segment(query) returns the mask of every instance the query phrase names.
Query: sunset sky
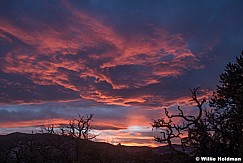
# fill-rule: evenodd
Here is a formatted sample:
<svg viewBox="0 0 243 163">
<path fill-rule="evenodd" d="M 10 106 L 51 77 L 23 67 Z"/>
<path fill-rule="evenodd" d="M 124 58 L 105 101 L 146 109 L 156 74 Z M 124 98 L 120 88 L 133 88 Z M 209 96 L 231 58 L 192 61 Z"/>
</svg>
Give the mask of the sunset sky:
<svg viewBox="0 0 243 163">
<path fill-rule="evenodd" d="M 243 1 L 239 0 L 122 0 L 74 0 L 68 1 L 6 0 L 0 0 L 0 134 L 5 134 L 13 132 L 38 132 L 41 124 L 57 124 L 66 122 L 80 114 L 94 114 L 93 123 L 96 132 L 101 134 L 96 141 L 104 141 L 115 144 L 119 143 L 127 145 L 147 145 L 152 146 L 161 145 L 153 141 L 153 137 L 157 134 L 151 131 L 151 125 L 152 119 L 163 117 L 163 108 L 166 107 L 173 112 L 177 105 L 181 105 L 187 113 L 191 114 L 196 110 L 191 105 L 189 88 L 200 87 L 200 96 L 208 98 L 219 83 L 219 74 L 224 71 L 225 65 L 230 61 L 234 62 L 243 48 Z"/>
</svg>

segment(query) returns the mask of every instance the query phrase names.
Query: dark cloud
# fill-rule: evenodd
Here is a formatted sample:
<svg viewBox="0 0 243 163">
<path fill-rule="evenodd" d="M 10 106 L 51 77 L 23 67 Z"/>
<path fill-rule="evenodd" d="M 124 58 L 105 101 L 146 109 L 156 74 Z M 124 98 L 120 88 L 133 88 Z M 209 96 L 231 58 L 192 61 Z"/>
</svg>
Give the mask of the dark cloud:
<svg viewBox="0 0 243 163">
<path fill-rule="evenodd" d="M 127 129 L 122 127 L 108 126 L 110 125 L 106 126 L 102 125 L 102 126 L 95 125 L 92 127 L 96 130 L 114 130 Z"/>
<path fill-rule="evenodd" d="M 15 74 L 11 74 L 5 73 L 0 71 L 1 78 L 0 81 L 0 85 L 1 93 L 0 102 L 5 104 L 8 103 L 8 104 L 15 103 L 37 103 L 45 101 L 62 101 L 79 98 L 79 94 L 78 93 L 60 86 L 55 85 L 47 86 L 39 85 L 33 82 L 27 78 L 21 75 Z"/>
</svg>

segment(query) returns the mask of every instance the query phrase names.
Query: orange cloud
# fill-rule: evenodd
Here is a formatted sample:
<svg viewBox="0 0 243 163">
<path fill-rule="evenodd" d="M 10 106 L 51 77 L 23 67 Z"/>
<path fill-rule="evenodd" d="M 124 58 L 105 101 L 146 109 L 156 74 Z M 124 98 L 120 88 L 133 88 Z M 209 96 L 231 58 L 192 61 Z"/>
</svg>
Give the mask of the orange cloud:
<svg viewBox="0 0 243 163">
<path fill-rule="evenodd" d="M 3 128 L 9 128 L 24 127 L 39 126 L 44 125 L 48 125 L 52 124 L 55 125 L 62 124 L 66 124 L 68 121 L 65 119 L 46 119 L 44 120 L 35 120 L 27 121 L 11 122 L 4 122 L 0 123 L 0 127 Z"/>
<path fill-rule="evenodd" d="M 59 17 L 69 17 L 61 22 L 46 23 L 45 20 L 37 21 L 27 17 L 21 17 L 21 24 L 17 24 L 0 16 L 0 37 L 9 41 L 12 41 L 3 33 L 6 33 L 18 39 L 23 44 L 16 44 L 14 48 L 6 54 L 2 68 L 2 72 L 9 73 L 20 74 L 30 79 L 36 84 L 48 86 L 53 85 L 58 85 L 76 92 L 80 92 L 80 97 L 84 99 L 91 99 L 98 102 L 128 106 L 137 103 L 143 104 L 153 97 L 150 92 L 140 94 L 132 97 L 116 93 L 132 87 L 138 89 L 154 84 L 159 83 L 161 78 L 169 76 L 177 76 L 182 75 L 185 69 L 192 68 L 203 68 L 198 65 L 196 56 L 190 50 L 186 42 L 181 34 L 172 34 L 161 27 L 153 25 L 146 25 L 142 28 L 146 28 L 148 32 L 144 33 L 138 30 L 127 36 L 122 35 L 112 26 L 99 20 L 87 12 L 78 10 L 67 2 L 62 2 L 62 7 L 70 12 L 64 13 L 59 13 Z M 141 66 L 146 72 L 136 70 L 127 77 L 129 71 L 125 74 L 121 74 L 116 68 L 120 66 L 128 66 L 130 65 Z M 113 69 L 120 75 L 122 80 L 117 77 L 112 77 L 111 70 Z M 101 89 L 99 85 L 107 85 L 105 89 Z"/>
</svg>

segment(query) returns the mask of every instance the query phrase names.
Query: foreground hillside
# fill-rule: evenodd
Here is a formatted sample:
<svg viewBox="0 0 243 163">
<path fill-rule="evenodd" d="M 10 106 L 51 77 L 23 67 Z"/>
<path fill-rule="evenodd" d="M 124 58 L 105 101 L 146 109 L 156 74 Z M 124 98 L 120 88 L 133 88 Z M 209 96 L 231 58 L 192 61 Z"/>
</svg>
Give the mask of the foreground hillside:
<svg viewBox="0 0 243 163">
<path fill-rule="evenodd" d="M 122 146 L 120 145 L 116 146 L 106 143 L 98 142 L 94 142 L 86 140 L 75 139 L 71 137 L 57 135 L 43 134 L 31 134 L 17 133 L 13 133 L 8 135 L 0 135 L 0 162 L 10 163 L 19 162 L 32 163 L 34 162 L 39 163 L 43 162 L 58 163 L 74 163 L 78 162 L 83 163 L 149 163 L 172 162 L 186 162 L 190 161 L 184 156 L 177 155 L 170 150 L 167 146 L 154 148 L 146 147 L 134 147 Z"/>
</svg>

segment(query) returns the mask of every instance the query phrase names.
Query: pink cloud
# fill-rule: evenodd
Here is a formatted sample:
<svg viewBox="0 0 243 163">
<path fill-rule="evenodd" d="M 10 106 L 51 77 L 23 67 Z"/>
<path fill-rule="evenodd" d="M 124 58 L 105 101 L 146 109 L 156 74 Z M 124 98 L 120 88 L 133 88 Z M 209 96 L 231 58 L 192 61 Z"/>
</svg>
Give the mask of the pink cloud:
<svg viewBox="0 0 243 163">
<path fill-rule="evenodd" d="M 151 92 L 141 94 L 134 97 L 123 96 L 116 94 L 117 91 L 127 89 L 132 86 L 138 89 L 153 84 L 159 83 L 161 78 L 169 76 L 177 76 L 182 75 L 185 69 L 196 68 L 203 68 L 197 63 L 198 59 L 190 50 L 186 42 L 181 34 L 172 34 L 161 27 L 153 25 L 145 25 L 149 32 L 143 33 L 139 30 L 129 35 L 125 36 L 120 33 L 112 26 L 105 22 L 100 21 L 94 16 L 87 12 L 78 10 L 67 2 L 63 2 L 61 6 L 69 12 L 67 13 L 59 13 L 59 16 L 69 17 L 61 23 L 55 22 L 49 24 L 44 21 L 36 21 L 27 17 L 21 18 L 23 25 L 19 25 L 0 16 L 1 25 L 0 26 L 0 36 L 6 40 L 11 41 L 2 32 L 6 33 L 16 38 L 26 45 L 16 44 L 14 48 L 6 54 L 2 68 L 5 73 L 11 73 L 20 74 L 30 79 L 35 83 L 41 85 L 59 85 L 63 87 L 80 93 L 80 97 L 84 99 L 91 99 L 99 102 L 128 106 L 135 103 L 143 103 L 152 97 Z M 136 65 L 143 66 L 147 73 L 135 71 L 129 79 L 124 78 L 124 81 L 120 82 L 118 76 L 115 80 L 109 73 L 110 69 L 128 65 Z M 106 90 L 100 89 L 98 85 L 103 82 L 111 86 L 111 90 Z M 73 83 L 71 74 L 76 74 L 75 77 L 80 79 L 83 83 Z M 60 68 L 66 70 L 61 72 Z M 93 81 L 87 79 L 92 77 Z"/>
</svg>

